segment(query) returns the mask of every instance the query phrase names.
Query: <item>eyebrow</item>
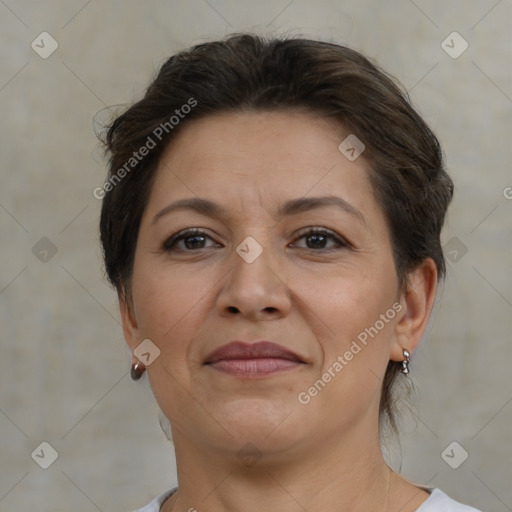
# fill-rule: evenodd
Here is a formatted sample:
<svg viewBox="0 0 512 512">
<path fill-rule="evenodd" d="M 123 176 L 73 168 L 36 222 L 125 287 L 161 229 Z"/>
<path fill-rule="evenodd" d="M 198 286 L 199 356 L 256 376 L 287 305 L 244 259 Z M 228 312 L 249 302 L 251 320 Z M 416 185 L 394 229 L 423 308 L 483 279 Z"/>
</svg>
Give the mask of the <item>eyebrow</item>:
<svg viewBox="0 0 512 512">
<path fill-rule="evenodd" d="M 360 211 L 347 201 L 337 196 L 330 196 L 310 197 L 303 197 L 286 201 L 277 212 L 277 216 L 291 216 L 315 209 L 336 206 L 356 218 L 365 226 L 367 225 L 365 217 Z M 224 207 L 210 200 L 202 198 L 195 197 L 181 199 L 173 202 L 158 212 L 151 221 L 153 225 L 163 216 L 177 210 L 192 210 L 200 214 L 217 218 L 227 217 L 228 212 Z"/>
</svg>

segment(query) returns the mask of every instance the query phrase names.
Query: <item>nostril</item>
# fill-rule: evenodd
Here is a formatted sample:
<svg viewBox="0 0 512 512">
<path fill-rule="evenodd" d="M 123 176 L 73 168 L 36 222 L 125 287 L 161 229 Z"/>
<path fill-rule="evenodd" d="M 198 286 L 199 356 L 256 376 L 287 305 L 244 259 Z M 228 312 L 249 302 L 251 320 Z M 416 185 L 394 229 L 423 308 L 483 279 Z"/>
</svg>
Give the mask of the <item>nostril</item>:
<svg viewBox="0 0 512 512">
<path fill-rule="evenodd" d="M 228 309 L 229 312 L 232 313 L 239 313 L 239 312 L 238 308 L 237 308 L 233 306 L 229 306 Z"/>
</svg>

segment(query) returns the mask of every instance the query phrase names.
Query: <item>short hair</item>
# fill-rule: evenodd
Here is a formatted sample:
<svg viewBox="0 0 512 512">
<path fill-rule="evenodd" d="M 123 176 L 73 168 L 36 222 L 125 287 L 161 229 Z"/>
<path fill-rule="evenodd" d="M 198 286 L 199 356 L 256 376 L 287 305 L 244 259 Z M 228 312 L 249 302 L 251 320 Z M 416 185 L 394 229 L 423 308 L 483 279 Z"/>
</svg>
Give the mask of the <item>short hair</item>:
<svg viewBox="0 0 512 512">
<path fill-rule="evenodd" d="M 412 106 L 407 93 L 400 84 L 359 52 L 338 44 L 291 37 L 267 37 L 250 34 L 234 34 L 222 40 L 199 44 L 171 56 L 163 65 L 142 99 L 131 106 L 113 121 L 106 132 L 105 147 L 110 157 L 108 178 L 102 194 L 100 234 L 107 277 L 120 293 L 125 293 L 130 284 L 139 230 L 161 155 L 170 142 L 188 121 L 220 113 L 235 112 L 303 111 L 321 115 L 337 121 L 349 133 L 354 134 L 365 144 L 364 159 L 369 165 L 369 179 L 378 202 L 382 208 L 389 228 L 394 261 L 400 290 L 405 291 L 408 285 L 407 275 L 429 257 L 435 262 L 439 279 L 445 278 L 445 264 L 440 235 L 447 209 L 453 195 L 453 183 L 445 171 L 441 147 L 435 135 Z M 391 392 L 402 363 L 389 361 L 382 387 L 379 419 L 386 417 L 396 433 L 395 399 Z M 135 159 L 134 153 L 149 145 L 149 139 L 153 142 L 145 157 Z"/>
</svg>

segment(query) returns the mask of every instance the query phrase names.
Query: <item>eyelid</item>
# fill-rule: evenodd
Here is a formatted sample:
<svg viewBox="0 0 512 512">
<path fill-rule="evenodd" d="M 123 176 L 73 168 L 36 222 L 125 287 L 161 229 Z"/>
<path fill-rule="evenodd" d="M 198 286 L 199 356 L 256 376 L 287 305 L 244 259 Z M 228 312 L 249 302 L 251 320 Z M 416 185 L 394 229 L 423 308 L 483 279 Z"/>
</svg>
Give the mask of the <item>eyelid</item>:
<svg viewBox="0 0 512 512">
<path fill-rule="evenodd" d="M 328 236 L 335 240 L 339 247 L 343 247 L 354 248 L 353 244 L 346 239 L 345 237 L 334 231 L 330 229 L 324 227 L 318 226 L 310 226 L 301 229 L 294 238 L 293 244 L 299 239 L 309 235 L 321 234 L 322 235 Z"/>
<path fill-rule="evenodd" d="M 207 228 L 186 228 L 179 231 L 169 237 L 165 239 L 162 245 L 162 250 L 167 251 L 171 250 L 178 242 L 189 237 L 198 236 L 203 236 L 210 239 L 218 244 L 208 232 Z"/>
<path fill-rule="evenodd" d="M 345 237 L 330 229 L 320 226 L 308 226 L 299 230 L 294 237 L 294 239 L 289 245 L 295 244 L 298 240 L 307 236 L 318 235 L 323 235 L 329 237 L 337 244 L 337 248 L 341 248 L 345 247 L 350 248 L 355 248 Z M 165 253 L 171 250 L 176 246 L 176 244 L 182 240 L 196 236 L 203 236 L 204 238 L 208 238 L 220 246 L 208 232 L 207 228 L 199 228 L 186 228 L 177 232 L 164 240 L 162 245 L 162 249 Z M 321 251 L 322 249 L 303 248 L 303 249 L 310 250 L 317 252 Z M 331 248 L 329 249 L 323 249 L 325 252 L 336 248 Z M 185 252 L 194 252 L 193 250 Z"/>
</svg>

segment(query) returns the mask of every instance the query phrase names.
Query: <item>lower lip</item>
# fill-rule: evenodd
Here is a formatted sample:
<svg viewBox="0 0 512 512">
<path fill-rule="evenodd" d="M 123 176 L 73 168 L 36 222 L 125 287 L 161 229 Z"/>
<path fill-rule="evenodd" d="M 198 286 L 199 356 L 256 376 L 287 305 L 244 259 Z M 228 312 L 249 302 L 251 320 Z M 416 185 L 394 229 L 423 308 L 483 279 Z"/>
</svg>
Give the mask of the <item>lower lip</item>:
<svg viewBox="0 0 512 512">
<path fill-rule="evenodd" d="M 240 359 L 222 360 L 209 364 L 210 367 L 227 374 L 234 376 L 248 378 L 257 378 L 269 376 L 284 372 L 302 366 L 300 362 L 276 358 L 257 358 L 253 359 Z"/>
</svg>

